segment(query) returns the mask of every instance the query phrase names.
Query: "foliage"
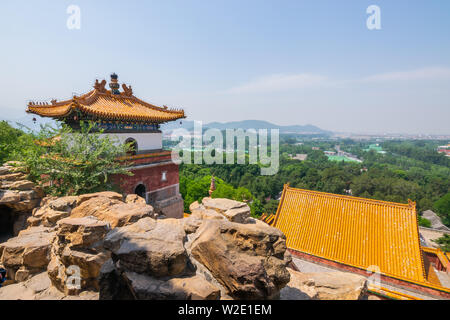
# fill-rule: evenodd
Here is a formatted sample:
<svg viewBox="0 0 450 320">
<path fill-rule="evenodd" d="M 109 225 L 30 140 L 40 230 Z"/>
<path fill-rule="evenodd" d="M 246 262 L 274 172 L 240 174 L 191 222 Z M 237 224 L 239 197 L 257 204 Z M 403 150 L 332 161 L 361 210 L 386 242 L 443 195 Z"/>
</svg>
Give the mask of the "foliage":
<svg viewBox="0 0 450 320">
<path fill-rule="evenodd" d="M 349 139 L 343 139 L 338 141 L 303 139 L 297 137 L 281 136 L 280 155 L 280 169 L 274 176 L 261 176 L 259 166 L 254 164 L 205 165 L 187 164 L 180 165 L 180 180 L 187 176 L 191 181 L 212 173 L 235 189 L 241 187 L 247 189 L 253 197 L 253 203 L 257 212 L 276 213 L 275 199 L 279 198 L 284 184 L 289 183 L 293 187 L 339 194 L 346 194 L 351 191 L 352 196 L 404 203 L 408 203 L 408 198 L 415 202 L 418 212 L 434 208 L 436 202 L 447 194 L 450 187 L 450 168 L 447 158 L 443 158 L 436 151 L 437 146 L 445 143 L 441 141 L 402 141 L 381 143 L 387 154 L 379 154 L 374 151 L 364 152 L 369 144 L 379 143 L 375 141 L 360 142 Z M 363 163 L 349 162 L 332 162 L 323 154 L 323 150 L 332 150 L 336 144 L 340 145 L 341 150 L 352 153 L 362 159 Z M 443 223 L 449 226 L 448 209 L 440 208 L 437 212 L 443 219 Z M 289 155 L 298 153 L 307 154 L 307 161 L 292 160 Z M 206 197 L 210 182 L 206 182 L 203 192 Z M 313 146 L 320 150 L 312 150 Z"/>
<path fill-rule="evenodd" d="M 80 122 L 81 130 L 74 132 L 70 127 L 63 125 L 57 128 L 46 126 L 42 128 L 37 134 L 31 133 L 21 136 L 18 142 L 19 147 L 13 152 L 14 158 L 23 162 L 29 171 L 30 178 L 43 186 L 47 194 L 59 196 L 80 194 L 114 189 L 114 185 L 110 178 L 111 175 L 130 175 L 123 164 L 117 161 L 118 157 L 125 154 L 131 146 L 122 144 L 108 136 L 93 130 L 94 123 Z"/>
<path fill-rule="evenodd" d="M 191 175 L 181 175 L 180 180 L 180 193 L 182 194 L 184 201 L 184 211 L 189 213 L 189 206 L 191 203 L 196 201 L 201 202 L 203 198 L 209 196 L 209 192 L 211 180 L 211 175 L 206 171 L 199 171 L 201 172 L 196 178 Z M 211 195 L 212 198 L 226 198 L 241 201 L 250 202 L 253 198 L 248 189 L 241 187 L 236 188 L 219 178 L 215 178 L 216 190 Z"/>
<path fill-rule="evenodd" d="M 443 237 L 439 238 L 435 240 L 432 240 L 436 243 L 440 245 L 438 246 L 445 252 L 450 252 L 450 235 L 448 234 L 444 234 Z"/>
<path fill-rule="evenodd" d="M 14 128 L 6 121 L 0 121 L 0 165 L 9 160 L 13 160 L 12 156 L 16 153 L 19 147 L 18 142 L 21 137 L 25 135 L 25 134 L 22 130 Z"/>
<path fill-rule="evenodd" d="M 423 227 L 431 228 L 431 224 L 430 220 L 427 219 L 420 216 L 418 217 L 419 225 Z"/>
<path fill-rule="evenodd" d="M 436 212 L 440 217 L 444 225 L 450 226 L 450 192 L 446 194 L 443 197 L 436 201 L 434 205 L 434 209 Z"/>
</svg>

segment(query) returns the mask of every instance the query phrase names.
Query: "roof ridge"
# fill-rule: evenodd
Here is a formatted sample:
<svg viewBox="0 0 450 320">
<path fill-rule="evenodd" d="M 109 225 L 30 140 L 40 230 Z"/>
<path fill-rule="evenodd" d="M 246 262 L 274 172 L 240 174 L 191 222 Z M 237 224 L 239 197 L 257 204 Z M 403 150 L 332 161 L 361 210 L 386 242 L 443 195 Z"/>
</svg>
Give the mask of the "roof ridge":
<svg viewBox="0 0 450 320">
<path fill-rule="evenodd" d="M 340 198 L 352 201 L 358 201 L 367 203 L 368 202 L 377 204 L 395 206 L 408 208 L 413 207 L 415 208 L 415 202 L 409 200 L 408 204 L 399 203 L 395 202 L 380 200 L 353 196 L 336 194 L 320 191 L 303 189 L 291 187 L 287 186 L 287 192 L 288 190 L 299 192 L 333 198 Z"/>
</svg>

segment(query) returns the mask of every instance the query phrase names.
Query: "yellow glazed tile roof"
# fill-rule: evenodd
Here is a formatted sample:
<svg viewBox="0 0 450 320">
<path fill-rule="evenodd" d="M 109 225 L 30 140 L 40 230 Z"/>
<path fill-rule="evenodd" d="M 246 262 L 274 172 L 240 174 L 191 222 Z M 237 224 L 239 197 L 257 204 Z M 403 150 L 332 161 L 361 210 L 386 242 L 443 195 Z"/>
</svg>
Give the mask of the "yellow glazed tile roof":
<svg viewBox="0 0 450 320">
<path fill-rule="evenodd" d="M 185 117 L 183 110 L 168 109 L 167 107 L 159 107 L 143 101 L 132 95 L 132 92 L 120 92 L 120 94 L 114 94 L 97 84 L 92 91 L 78 97 L 74 95 L 73 99 L 57 102 L 54 99 L 51 104 L 29 102 L 27 112 L 36 114 L 45 117 L 63 118 L 69 115 L 74 111 L 79 111 L 88 115 L 94 116 L 103 120 L 136 121 L 160 123 L 171 121 Z"/>
<path fill-rule="evenodd" d="M 426 282 L 419 238 L 417 216 L 414 203 L 402 204 L 298 189 L 285 186 L 278 210 L 274 225 L 286 235 L 288 248 L 363 269 L 373 265 L 379 267 L 382 274 L 409 281 L 420 282 Z"/>
</svg>

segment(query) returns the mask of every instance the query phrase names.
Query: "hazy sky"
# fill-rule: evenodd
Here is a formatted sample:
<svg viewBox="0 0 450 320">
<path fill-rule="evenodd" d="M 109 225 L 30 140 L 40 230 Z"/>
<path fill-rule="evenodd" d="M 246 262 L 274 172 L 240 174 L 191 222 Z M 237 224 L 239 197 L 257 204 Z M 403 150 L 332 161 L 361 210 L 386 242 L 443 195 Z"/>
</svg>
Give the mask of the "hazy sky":
<svg viewBox="0 0 450 320">
<path fill-rule="evenodd" d="M 218 121 L 222 122 L 249 119 L 267 120 L 279 124 L 314 124 L 324 129 L 345 132 L 369 132 L 450 134 L 450 1 L 418 0 L 267 1 L 166 0 L 152 1 L 53 1 L 3 1 L 0 5 L 0 118 L 19 118 L 24 116 L 27 100 L 69 99 L 74 92 L 80 94 L 90 90 L 96 78 L 109 80 L 109 74 L 116 71 L 120 81 L 132 85 L 136 96 L 157 104 L 184 108 L 189 120 Z M 378 5 L 381 9 L 381 30 L 367 30 L 368 5 Z M 72 4 L 80 7 L 81 28 L 70 30 L 67 26 L 67 7 Z"/>
</svg>

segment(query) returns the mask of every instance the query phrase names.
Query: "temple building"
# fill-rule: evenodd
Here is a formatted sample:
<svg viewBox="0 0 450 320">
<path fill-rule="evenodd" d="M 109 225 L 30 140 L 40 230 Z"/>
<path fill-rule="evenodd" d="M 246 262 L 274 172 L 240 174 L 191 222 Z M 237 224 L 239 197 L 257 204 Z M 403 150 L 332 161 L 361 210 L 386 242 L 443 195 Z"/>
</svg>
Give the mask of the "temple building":
<svg viewBox="0 0 450 320">
<path fill-rule="evenodd" d="M 105 134 L 113 136 L 123 143 L 131 143 L 132 151 L 121 159 L 132 163 L 130 170 L 134 176 L 115 177 L 122 191 L 127 194 L 135 193 L 141 196 L 160 213 L 168 217 L 182 218 L 183 214 L 183 200 L 179 192 L 179 178 L 178 165 L 171 161 L 171 152 L 162 150 L 162 134 L 160 130 L 160 124 L 185 118 L 184 111 L 171 109 L 165 106 L 161 107 L 153 105 L 134 96 L 131 86 L 122 83 L 122 91 L 119 90 L 118 75 L 112 74 L 109 86 L 110 90 L 106 88 L 106 79 L 100 82 L 96 80 L 92 90 L 80 96 L 74 95 L 72 99 L 61 101 L 53 100 L 49 103 L 38 103 L 30 102 L 26 111 L 44 117 L 50 117 L 64 122 L 75 130 L 79 129 L 81 120 L 90 120 L 94 122 L 97 129 L 102 129 Z"/>
<path fill-rule="evenodd" d="M 381 285 L 377 287 L 372 286 L 370 290 L 378 295 L 392 297 L 399 299 L 446 299 L 450 298 L 450 287 L 449 283 L 450 263 L 448 256 L 439 249 L 427 247 L 421 242 L 418 226 L 418 218 L 414 202 L 403 204 L 292 188 L 285 184 L 276 217 L 264 216 L 263 220 L 282 231 L 287 236 L 286 244 L 298 266 L 330 272 L 337 270 L 350 272 L 362 275 L 368 278 L 372 276 L 374 271 L 379 272 Z"/>
</svg>

